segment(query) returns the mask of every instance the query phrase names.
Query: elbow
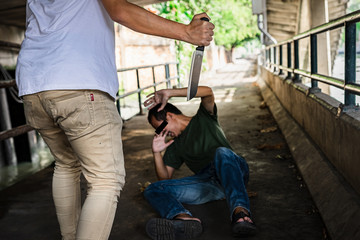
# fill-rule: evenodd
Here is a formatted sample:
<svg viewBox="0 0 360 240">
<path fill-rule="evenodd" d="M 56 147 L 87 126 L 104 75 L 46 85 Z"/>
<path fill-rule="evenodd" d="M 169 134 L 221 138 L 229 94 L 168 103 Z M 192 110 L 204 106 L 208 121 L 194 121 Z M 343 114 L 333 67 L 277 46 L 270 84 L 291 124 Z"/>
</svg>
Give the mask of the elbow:
<svg viewBox="0 0 360 240">
<path fill-rule="evenodd" d="M 122 13 L 121 6 L 116 6 L 118 7 L 115 7 L 108 11 L 108 13 L 110 17 L 113 21 L 118 23 L 122 25 L 124 25 L 125 18 L 124 15 L 126 15 Z"/>
<path fill-rule="evenodd" d="M 166 177 L 158 177 L 158 180 L 161 181 L 165 180 L 169 180 L 172 178 Z"/>
<path fill-rule="evenodd" d="M 129 5 L 127 4 L 130 4 L 126 1 L 118 1 L 120 2 L 112 1 L 107 1 L 103 0 L 103 4 L 108 14 L 113 21 L 123 25 L 128 17 L 126 8 L 127 9 Z"/>
<path fill-rule="evenodd" d="M 213 91 L 211 87 L 205 86 L 206 91 L 204 93 L 205 96 L 204 97 L 210 98 L 214 99 L 214 95 Z"/>
</svg>

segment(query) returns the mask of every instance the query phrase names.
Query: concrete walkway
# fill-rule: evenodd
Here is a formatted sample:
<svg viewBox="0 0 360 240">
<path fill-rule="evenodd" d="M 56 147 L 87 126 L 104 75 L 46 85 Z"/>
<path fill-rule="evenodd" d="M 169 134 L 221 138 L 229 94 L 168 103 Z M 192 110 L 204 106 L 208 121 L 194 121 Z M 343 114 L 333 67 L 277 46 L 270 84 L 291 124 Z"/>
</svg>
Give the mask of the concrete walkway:
<svg viewBox="0 0 360 240">
<path fill-rule="evenodd" d="M 219 121 L 236 152 L 242 155 L 247 159 L 250 169 L 250 180 L 248 188 L 253 216 L 259 230 L 258 234 L 250 239 L 310 240 L 328 239 L 326 229 L 296 166 L 288 147 L 274 119 L 262 98 L 256 82 L 256 69 L 253 60 L 241 60 L 236 64 L 228 65 L 215 72 L 203 74 L 200 84 L 211 86 L 215 93 L 216 102 L 218 107 Z M 139 240 L 148 239 L 145 232 L 145 224 L 148 219 L 157 215 L 142 197 L 142 187 L 148 182 L 156 181 L 151 150 L 151 143 L 154 131 L 147 123 L 146 115 L 135 117 L 125 123 L 123 133 L 124 150 L 127 173 L 126 184 L 120 198 L 110 240 Z M 50 167 L 0 192 L 0 240 L 46 240 L 61 239 L 51 194 L 51 186 L 52 168 Z M 194 215 L 202 220 L 205 232 L 197 239 L 208 240 L 220 240 L 234 239 L 231 234 L 228 209 L 225 200 L 221 200 L 198 206 L 187 206 Z M 193 115 L 197 110 L 200 100 L 194 99 L 187 103 L 185 98 L 172 101 L 187 115 Z M 184 166 L 176 173 L 175 177 L 182 177 L 192 173 Z M 84 197 L 86 185 L 82 180 L 82 190 Z"/>
</svg>

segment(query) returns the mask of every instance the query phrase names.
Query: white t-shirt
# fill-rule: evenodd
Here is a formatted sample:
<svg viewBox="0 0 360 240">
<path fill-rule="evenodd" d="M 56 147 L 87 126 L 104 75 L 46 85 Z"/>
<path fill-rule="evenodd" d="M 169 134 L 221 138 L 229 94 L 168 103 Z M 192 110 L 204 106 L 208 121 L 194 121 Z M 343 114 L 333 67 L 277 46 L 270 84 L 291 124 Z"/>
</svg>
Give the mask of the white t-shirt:
<svg viewBox="0 0 360 240">
<path fill-rule="evenodd" d="M 106 92 L 115 98 L 119 87 L 116 70 L 115 55 L 114 24 L 102 4 L 100 0 L 27 0 L 27 27 L 19 55 L 16 70 L 16 79 L 20 96 L 48 90 L 63 90 L 94 89 Z"/>
</svg>

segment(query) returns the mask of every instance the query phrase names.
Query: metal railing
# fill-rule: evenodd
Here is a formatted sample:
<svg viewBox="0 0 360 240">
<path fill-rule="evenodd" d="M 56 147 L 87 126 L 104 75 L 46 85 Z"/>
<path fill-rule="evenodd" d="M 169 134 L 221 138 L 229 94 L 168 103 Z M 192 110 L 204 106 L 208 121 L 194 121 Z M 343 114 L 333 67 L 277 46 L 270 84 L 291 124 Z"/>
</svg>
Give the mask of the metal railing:
<svg viewBox="0 0 360 240">
<path fill-rule="evenodd" d="M 311 85 L 310 92 L 317 92 L 321 91 L 318 87 L 318 81 L 344 90 L 344 102 L 345 106 L 355 106 L 355 95 L 360 95 L 360 84 L 356 84 L 356 23 L 360 21 L 360 10 L 359 10 L 328 22 L 305 32 L 299 34 L 290 39 L 273 45 L 267 46 L 264 50 L 263 56 L 265 60 L 266 67 L 272 71 L 277 71 L 279 75 L 286 71 L 288 79 L 292 79 L 295 83 L 300 81 L 300 76 L 306 77 L 311 79 Z M 318 73 L 317 39 L 317 35 L 335 29 L 345 27 L 345 75 L 344 80 L 330 76 L 324 75 Z M 299 40 L 303 39 L 308 37 L 310 38 L 310 72 L 299 68 Z M 283 55 L 282 48 L 285 44 L 287 47 L 287 66 L 283 66 Z M 279 54 L 277 54 L 277 49 L 279 50 Z"/>
<path fill-rule="evenodd" d="M 30 126 L 26 124 L 23 125 L 11 128 L 6 130 L 0 131 L 0 142 L 26 133 L 34 129 Z M 11 79 L 9 75 L 7 79 L 6 77 L 6 80 L 1 79 L 0 82 L 0 91 L 3 91 L 3 89 L 8 88 L 14 87 L 16 86 L 16 82 L 15 79 Z M 3 75 L 7 75 L 8 74 L 2 71 L 5 71 L 1 65 L 0 68 L 1 72 Z M 6 115 L 4 114 L 9 114 L 8 112 L 6 113 L 2 112 L 1 114 Z M 0 101 L 0 104 L 4 104 L 5 103 L 1 103 Z M 5 94 L 5 92 L 1 92 L 4 94 Z"/>
<path fill-rule="evenodd" d="M 171 81 L 176 79 L 178 87 L 180 83 L 179 72 L 179 63 L 175 62 L 153 65 L 130 68 L 119 69 L 118 72 L 122 72 L 135 70 L 137 78 L 136 77 L 138 89 L 125 93 L 117 96 L 116 100 L 119 113 L 120 113 L 120 99 L 123 99 L 129 96 L 138 93 L 139 109 L 139 114 L 143 114 L 142 105 L 141 93 L 145 90 L 153 87 L 156 92 L 156 86 L 161 84 L 166 83 L 167 88 L 171 88 Z M 2 141 L 14 137 L 22 135 L 34 129 L 30 126 L 26 124 L 8 130 L 0 131 L 0 141 Z M 147 68 L 152 68 L 152 74 L 153 84 L 143 87 L 141 85 L 139 74 L 139 69 L 144 69 Z M 165 70 L 165 77 L 163 80 L 157 81 L 154 68 L 164 66 Z M 4 80 L 0 81 L 0 89 L 15 86 L 16 84 L 14 79 L 9 80 Z M 176 64 L 176 69 L 177 71 L 175 76 L 170 76 L 170 65 Z"/>
<path fill-rule="evenodd" d="M 156 86 L 166 83 L 166 88 L 171 88 L 171 81 L 176 79 L 176 85 L 180 87 L 179 67 L 179 63 L 177 62 L 170 62 L 168 63 L 160 64 L 143 66 L 130 68 L 118 69 L 118 72 L 135 71 L 136 73 L 136 77 L 137 89 L 132 91 L 126 92 L 122 94 L 120 94 L 120 90 L 116 100 L 116 101 L 119 113 L 121 114 L 120 99 L 123 99 L 130 96 L 134 94 L 138 94 L 138 104 L 139 110 L 138 114 L 143 114 L 142 102 L 141 93 L 145 90 L 150 88 L 154 88 L 154 91 L 156 91 Z M 139 70 L 142 69 L 148 69 L 146 68 L 151 68 L 152 72 L 152 81 L 153 83 L 144 87 L 141 86 L 141 80 L 139 74 Z M 155 68 L 158 67 L 162 67 L 160 66 L 164 66 L 165 74 L 164 79 L 163 79 L 159 81 L 156 79 Z M 170 65 L 176 65 L 176 75 L 171 77 L 170 72 Z"/>
</svg>

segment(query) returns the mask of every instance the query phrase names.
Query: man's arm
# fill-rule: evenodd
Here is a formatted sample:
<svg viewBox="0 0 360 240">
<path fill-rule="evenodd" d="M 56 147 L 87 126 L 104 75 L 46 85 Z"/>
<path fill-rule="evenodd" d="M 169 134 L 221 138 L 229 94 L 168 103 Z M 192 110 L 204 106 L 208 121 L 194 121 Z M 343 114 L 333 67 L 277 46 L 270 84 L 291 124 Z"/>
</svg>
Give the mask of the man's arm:
<svg viewBox="0 0 360 240">
<path fill-rule="evenodd" d="M 161 152 L 165 150 L 167 147 L 173 143 L 173 139 L 167 142 L 165 142 L 165 138 L 166 138 L 168 131 L 164 131 L 158 135 L 156 134 L 153 139 L 152 145 L 152 149 L 154 158 L 155 168 L 156 174 L 159 180 L 162 180 L 171 179 L 175 169 L 169 166 L 165 165 L 162 157 Z"/>
<path fill-rule="evenodd" d="M 159 111 L 163 109 L 166 104 L 171 97 L 186 97 L 187 95 L 187 88 L 181 88 L 179 89 L 164 89 L 157 91 L 152 94 L 148 95 L 149 98 L 144 102 L 144 106 L 149 108 L 150 109 L 154 107 L 158 104 L 160 103 L 162 104 L 160 108 L 159 107 Z M 206 86 L 199 86 L 195 97 L 201 97 L 201 100 L 202 104 L 209 113 L 212 114 L 214 113 L 214 96 L 213 92 L 211 88 Z"/>
<path fill-rule="evenodd" d="M 153 152 L 155 167 L 155 169 L 158 180 L 164 180 L 171 179 L 175 169 L 171 167 L 164 164 L 161 152 Z"/>
<path fill-rule="evenodd" d="M 130 3 L 126 0 L 102 0 L 103 5 L 112 19 L 117 22 L 133 30 L 141 33 L 164 37 L 183 41 L 200 46 L 208 46 L 212 40 L 214 25 L 210 22 L 199 20 L 203 17 L 211 18 L 205 13 L 195 15 L 191 23 L 187 25 L 168 20 L 152 13 L 134 4 Z"/>
</svg>

